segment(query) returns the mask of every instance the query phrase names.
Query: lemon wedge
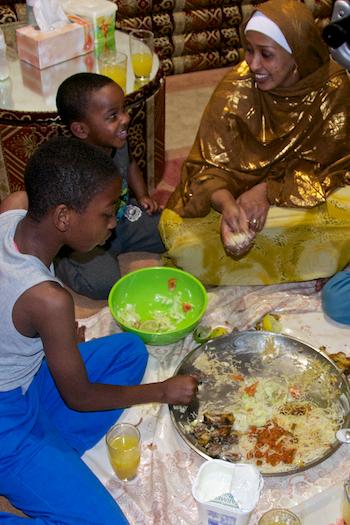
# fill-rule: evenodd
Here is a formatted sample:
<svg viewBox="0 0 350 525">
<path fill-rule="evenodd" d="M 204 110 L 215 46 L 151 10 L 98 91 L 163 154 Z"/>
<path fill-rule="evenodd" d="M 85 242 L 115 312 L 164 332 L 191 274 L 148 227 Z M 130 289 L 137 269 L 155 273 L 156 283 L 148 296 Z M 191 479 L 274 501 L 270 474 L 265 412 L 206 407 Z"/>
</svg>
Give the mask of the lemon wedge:
<svg viewBox="0 0 350 525">
<path fill-rule="evenodd" d="M 279 316 L 275 314 L 267 314 L 262 318 L 261 325 L 261 330 L 268 331 L 276 333 L 278 333 L 282 332 L 282 326 L 279 320 Z"/>
<path fill-rule="evenodd" d="M 226 327 L 222 326 L 213 327 L 207 326 L 198 326 L 193 333 L 193 339 L 198 343 L 204 343 L 212 339 L 223 336 L 229 334 L 230 330 Z"/>
</svg>

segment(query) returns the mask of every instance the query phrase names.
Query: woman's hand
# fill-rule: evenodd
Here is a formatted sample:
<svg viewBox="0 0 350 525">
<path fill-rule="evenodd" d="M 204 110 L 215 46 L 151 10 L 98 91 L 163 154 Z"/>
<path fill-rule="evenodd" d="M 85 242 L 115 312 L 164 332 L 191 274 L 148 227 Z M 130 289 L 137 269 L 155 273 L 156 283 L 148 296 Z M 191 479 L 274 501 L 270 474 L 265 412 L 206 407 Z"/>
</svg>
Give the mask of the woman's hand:
<svg viewBox="0 0 350 525">
<path fill-rule="evenodd" d="M 231 257 L 235 259 L 239 259 L 249 252 L 253 244 L 255 237 L 256 233 L 251 230 L 247 228 L 245 231 L 233 232 L 223 216 L 221 223 L 221 237 L 225 251 Z"/>
<path fill-rule="evenodd" d="M 222 216 L 221 225 L 221 237 L 223 245 L 227 255 L 236 259 L 241 257 L 249 251 L 253 243 L 255 236 L 255 232 L 249 230 L 248 219 L 244 209 L 234 198 L 231 193 L 223 189 L 213 193 L 212 198 L 212 204 L 214 208 L 221 212 Z"/>
<path fill-rule="evenodd" d="M 245 210 L 239 204 L 228 190 L 224 189 L 221 189 L 216 191 L 212 194 L 211 201 L 213 208 L 222 214 L 222 222 L 225 223 L 225 227 L 231 232 L 237 233 L 242 232 L 248 232 L 248 219 Z"/>
<path fill-rule="evenodd" d="M 249 190 L 245 192 L 237 199 L 237 203 L 244 211 L 248 221 L 249 227 L 252 231 L 259 232 L 263 229 L 266 221 L 267 215 L 270 205 L 267 199 L 267 193 L 266 182 L 258 184 Z"/>
</svg>

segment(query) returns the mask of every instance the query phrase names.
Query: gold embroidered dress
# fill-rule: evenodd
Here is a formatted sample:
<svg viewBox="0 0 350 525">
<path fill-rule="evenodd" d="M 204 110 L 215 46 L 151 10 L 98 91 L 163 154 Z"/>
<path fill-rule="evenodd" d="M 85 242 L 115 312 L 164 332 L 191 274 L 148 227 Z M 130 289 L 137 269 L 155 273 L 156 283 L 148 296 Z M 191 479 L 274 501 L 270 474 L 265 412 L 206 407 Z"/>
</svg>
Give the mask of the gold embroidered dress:
<svg viewBox="0 0 350 525">
<path fill-rule="evenodd" d="M 304 5 L 294 0 L 271 0 L 257 8 L 279 26 L 292 50 L 301 80 L 289 87 L 279 87 L 267 92 L 257 88 L 245 62 L 241 63 L 226 75 L 216 89 L 204 113 L 195 142 L 182 170 L 181 181 L 161 216 L 160 229 L 171 262 L 194 274 L 207 284 L 263 284 L 307 280 L 331 275 L 345 265 L 350 258 L 350 192 L 348 187 L 336 190 L 347 184 L 350 176 L 350 83 L 346 71 L 329 59 L 328 49 L 321 39 L 310 12 Z M 246 256 L 237 261 L 226 255 L 220 237 L 220 214 L 211 208 L 210 197 L 213 192 L 222 188 L 227 189 L 236 197 L 263 181 L 267 182 L 267 196 L 271 205 L 264 230 L 257 234 L 254 246 Z M 244 42 L 244 29 L 248 19 L 242 26 L 242 37 Z"/>
</svg>

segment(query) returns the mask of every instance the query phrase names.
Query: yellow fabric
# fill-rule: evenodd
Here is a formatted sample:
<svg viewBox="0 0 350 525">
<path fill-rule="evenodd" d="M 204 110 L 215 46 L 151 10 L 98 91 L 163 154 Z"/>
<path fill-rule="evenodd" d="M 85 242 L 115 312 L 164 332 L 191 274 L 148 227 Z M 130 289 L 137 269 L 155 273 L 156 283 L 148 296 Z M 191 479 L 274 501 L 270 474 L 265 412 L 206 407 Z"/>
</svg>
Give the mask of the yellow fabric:
<svg viewBox="0 0 350 525">
<path fill-rule="evenodd" d="M 260 285 L 309 280 L 322 277 L 329 277 L 346 265 L 350 258 L 350 187 L 345 187 L 334 192 L 323 205 L 310 209 L 301 208 L 295 209 L 271 207 L 264 230 L 257 235 L 254 246 L 244 258 L 236 261 L 225 254 L 220 237 L 220 221 L 221 215 L 213 210 L 206 216 L 201 218 L 183 218 L 173 211 L 166 208 L 162 213 L 159 227 L 162 238 L 168 250 L 165 261 L 191 273 L 208 285 Z"/>
</svg>

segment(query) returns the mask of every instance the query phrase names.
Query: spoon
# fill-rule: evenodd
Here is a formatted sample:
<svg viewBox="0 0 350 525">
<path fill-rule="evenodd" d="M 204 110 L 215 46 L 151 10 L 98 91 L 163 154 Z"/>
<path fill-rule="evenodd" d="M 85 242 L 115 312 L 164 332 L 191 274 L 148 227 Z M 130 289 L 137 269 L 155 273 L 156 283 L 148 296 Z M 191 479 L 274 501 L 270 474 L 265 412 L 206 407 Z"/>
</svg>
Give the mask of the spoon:
<svg viewBox="0 0 350 525">
<path fill-rule="evenodd" d="M 336 436 L 338 440 L 342 443 L 345 443 L 350 444 L 350 428 L 342 428 L 344 429 L 340 429 L 336 432 Z"/>
</svg>

